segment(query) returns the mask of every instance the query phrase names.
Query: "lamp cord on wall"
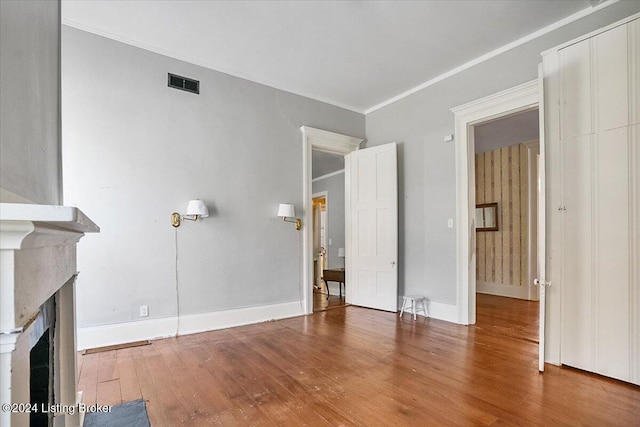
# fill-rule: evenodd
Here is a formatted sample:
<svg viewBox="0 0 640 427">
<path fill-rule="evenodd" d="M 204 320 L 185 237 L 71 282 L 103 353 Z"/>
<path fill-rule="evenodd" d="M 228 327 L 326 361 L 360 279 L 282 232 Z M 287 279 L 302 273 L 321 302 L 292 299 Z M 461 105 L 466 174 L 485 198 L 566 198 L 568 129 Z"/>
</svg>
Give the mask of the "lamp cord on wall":
<svg viewBox="0 0 640 427">
<path fill-rule="evenodd" d="M 178 266 L 178 229 L 176 226 L 175 231 L 175 281 L 176 303 L 176 316 L 177 320 L 176 325 L 176 331 L 175 336 L 177 337 L 179 333 L 180 314 L 179 293 L 179 289 Z"/>
</svg>

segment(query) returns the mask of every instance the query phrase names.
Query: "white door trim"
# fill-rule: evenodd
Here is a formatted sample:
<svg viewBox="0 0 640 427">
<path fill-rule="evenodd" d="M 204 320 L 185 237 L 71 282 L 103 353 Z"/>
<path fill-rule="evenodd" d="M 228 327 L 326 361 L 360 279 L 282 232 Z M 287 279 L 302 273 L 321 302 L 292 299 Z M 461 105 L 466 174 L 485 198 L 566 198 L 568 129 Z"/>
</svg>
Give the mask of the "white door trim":
<svg viewBox="0 0 640 427">
<path fill-rule="evenodd" d="M 540 152 L 540 145 L 539 140 L 523 143 L 527 150 L 528 182 L 528 211 L 527 264 L 527 282 L 525 286 L 527 291 L 527 299 L 534 301 L 539 300 L 539 287 L 534 285 L 534 281 L 538 276 L 538 250 L 537 243 L 538 237 L 537 233 L 538 225 L 538 160 L 537 158 Z"/>
<path fill-rule="evenodd" d="M 470 127 L 478 123 L 534 108 L 539 105 L 541 97 L 537 79 L 472 102 L 451 109 L 455 116 L 456 197 L 456 259 L 457 281 L 457 298 L 456 302 L 458 317 L 457 323 L 464 324 L 475 324 L 476 318 L 476 306 L 475 302 L 476 284 L 475 223 L 474 225 L 475 191 L 469 191 L 475 187 L 475 177 L 472 165 L 475 154 L 473 134 L 469 132 Z"/>
<path fill-rule="evenodd" d="M 302 262 L 302 285 L 303 289 L 302 296 L 303 309 L 305 314 L 313 313 L 313 243 L 312 226 L 306 226 L 312 224 L 312 150 L 316 150 L 330 153 L 346 155 L 358 149 L 363 139 L 356 138 L 305 126 L 302 126 L 303 160 L 303 226 L 302 231 L 303 235 Z M 350 196 L 349 186 L 345 187 L 345 200 L 349 201 Z M 348 228 L 350 219 L 348 210 L 345 215 L 345 224 Z M 348 257 L 344 261 L 348 264 Z"/>
</svg>

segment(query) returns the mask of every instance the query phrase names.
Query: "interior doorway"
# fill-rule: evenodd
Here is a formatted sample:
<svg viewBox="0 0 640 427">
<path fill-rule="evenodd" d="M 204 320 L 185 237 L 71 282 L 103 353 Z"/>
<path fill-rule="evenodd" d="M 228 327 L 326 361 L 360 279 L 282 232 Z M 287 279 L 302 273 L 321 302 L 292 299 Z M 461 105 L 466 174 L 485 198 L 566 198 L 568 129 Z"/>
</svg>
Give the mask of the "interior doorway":
<svg viewBox="0 0 640 427">
<path fill-rule="evenodd" d="M 538 342 L 539 316 L 539 288 L 533 284 L 537 274 L 538 167 L 539 145 L 539 107 L 533 108 L 480 122 L 470 126 L 469 132 L 473 134 L 475 159 L 469 164 L 474 176 L 476 212 L 475 218 L 476 288 L 476 324 L 481 325 L 500 320 L 501 326 L 496 332 L 510 337 Z M 497 313 L 501 319 L 494 319 Z"/>
<path fill-rule="evenodd" d="M 476 205 L 475 182 L 475 137 L 474 126 L 489 121 L 538 108 L 540 117 L 544 117 L 544 83 L 541 65 L 538 70 L 539 78 L 455 108 L 451 110 L 455 115 L 456 197 L 456 217 L 457 221 L 456 244 L 457 298 L 458 323 L 467 325 L 476 323 Z M 545 340 L 546 336 L 545 325 L 545 287 L 549 284 L 544 280 L 546 265 L 546 226 L 545 169 L 545 120 L 539 120 L 539 151 L 537 173 L 537 274 L 533 284 L 540 287 L 538 325 L 539 370 L 544 371 Z"/>
<path fill-rule="evenodd" d="M 312 196 L 313 192 L 312 181 L 312 159 L 314 151 L 342 156 L 344 163 L 344 157 L 358 149 L 364 140 L 348 136 L 306 126 L 302 126 L 303 159 L 303 210 L 304 214 L 302 224 L 303 241 L 302 282 L 302 293 L 303 313 L 308 314 L 313 313 L 314 294 L 313 279 L 313 230 L 311 226 L 313 221 Z M 349 265 L 349 254 L 348 245 L 345 243 L 345 254 L 344 261 L 345 265 Z M 347 184 L 345 186 L 345 194 L 343 198 L 345 202 L 351 198 Z M 349 216 L 345 207 L 345 229 L 349 228 Z M 347 289 L 346 294 L 345 301 L 349 300 Z M 345 167 L 345 176 L 347 175 Z"/>
<path fill-rule="evenodd" d="M 313 291 L 314 298 L 313 311 L 321 311 L 346 305 L 344 282 L 337 281 L 335 275 L 344 274 L 345 260 L 345 160 L 344 155 L 323 152 L 318 150 L 312 150 L 312 217 L 314 286 Z"/>
<path fill-rule="evenodd" d="M 456 248 L 457 294 L 456 303 L 458 315 L 458 323 L 467 325 L 476 323 L 476 221 L 475 168 L 475 145 L 473 127 L 482 123 L 540 107 L 542 88 L 539 80 L 534 80 L 506 90 L 452 109 L 455 116 L 456 130 L 455 145 L 456 167 Z M 545 221 L 541 203 L 538 217 L 541 223 Z M 540 153 L 544 153 L 544 139 L 540 138 Z M 538 253 L 538 261 L 542 257 Z"/>
<path fill-rule="evenodd" d="M 538 194 L 537 157 L 539 153 L 539 112 L 537 107 L 528 110 L 478 123 L 471 127 L 470 132 L 474 133 L 475 157 L 473 162 L 475 181 L 476 219 L 476 292 L 505 297 L 529 300 L 538 300 L 538 288 L 533 285 L 537 270 L 537 216 Z"/>
<path fill-rule="evenodd" d="M 328 267 L 327 256 L 328 230 L 327 219 L 327 206 L 328 192 L 324 191 L 320 193 L 314 193 L 312 198 L 313 216 L 313 234 L 314 268 L 314 288 L 320 290 L 325 285 L 322 281 L 322 271 Z"/>
</svg>

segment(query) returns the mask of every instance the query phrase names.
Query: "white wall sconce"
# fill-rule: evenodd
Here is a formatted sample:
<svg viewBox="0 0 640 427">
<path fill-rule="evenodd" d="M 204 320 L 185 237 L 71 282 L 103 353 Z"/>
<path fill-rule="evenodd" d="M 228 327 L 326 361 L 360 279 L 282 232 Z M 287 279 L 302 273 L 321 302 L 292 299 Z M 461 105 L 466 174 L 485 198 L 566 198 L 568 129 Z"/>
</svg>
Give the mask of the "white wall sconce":
<svg viewBox="0 0 640 427">
<path fill-rule="evenodd" d="M 300 218 L 295 218 L 295 208 L 293 204 L 279 204 L 279 207 L 277 215 L 278 217 L 282 217 L 284 222 L 290 222 L 295 224 L 296 230 L 301 230 L 302 223 Z M 288 218 L 294 218 L 292 219 L 286 219 Z"/>
<path fill-rule="evenodd" d="M 186 213 L 183 215 L 178 214 L 180 213 L 175 212 L 171 214 L 171 225 L 174 227 L 179 227 L 182 220 L 187 220 L 196 221 L 200 218 L 205 218 L 209 216 L 209 212 L 205 202 L 199 199 L 189 200 L 187 207 Z"/>
</svg>

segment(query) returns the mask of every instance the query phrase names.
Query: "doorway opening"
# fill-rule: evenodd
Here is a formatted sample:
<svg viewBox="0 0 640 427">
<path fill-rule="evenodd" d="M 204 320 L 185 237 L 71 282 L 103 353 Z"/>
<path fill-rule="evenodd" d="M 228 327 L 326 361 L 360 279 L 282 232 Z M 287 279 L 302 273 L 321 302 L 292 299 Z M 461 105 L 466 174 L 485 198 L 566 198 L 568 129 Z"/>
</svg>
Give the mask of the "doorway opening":
<svg viewBox="0 0 640 427">
<path fill-rule="evenodd" d="M 456 165 L 456 248 L 457 294 L 456 303 L 458 323 L 467 325 L 476 323 L 476 206 L 475 183 L 475 147 L 473 126 L 482 123 L 540 107 L 540 96 L 542 92 L 539 81 L 534 80 L 458 107 L 451 110 L 455 115 L 456 131 L 455 147 Z M 544 224 L 543 203 L 539 203 L 539 223 Z M 544 147 L 543 132 L 540 132 L 540 149 L 542 154 Z M 540 264 L 541 255 L 539 250 L 538 263 Z M 541 168 L 545 162 L 540 162 Z M 544 179 L 544 172 L 540 177 Z M 539 188 L 545 188 L 539 184 Z"/>
<path fill-rule="evenodd" d="M 470 172 L 475 178 L 475 202 L 476 306 L 477 324 L 500 324 L 495 333 L 538 343 L 539 317 L 539 288 L 533 284 L 537 274 L 537 237 L 539 130 L 539 109 L 535 107 L 530 109 L 480 122 L 470 126 L 469 133 L 473 135 L 475 159 L 469 162 Z"/>
<path fill-rule="evenodd" d="M 356 138 L 305 126 L 302 126 L 303 160 L 303 208 L 304 214 L 303 221 L 303 246 L 302 297 L 303 313 L 308 314 L 313 313 L 314 292 L 313 271 L 313 230 L 312 226 L 313 218 L 312 197 L 313 191 L 312 184 L 312 158 L 314 152 L 319 152 L 342 156 L 343 163 L 346 155 L 358 149 L 363 140 Z M 349 266 L 349 245 L 345 244 L 345 253 L 344 264 Z M 344 189 L 345 193 L 342 199 L 345 202 L 350 199 L 349 187 L 345 184 Z M 345 229 L 348 229 L 350 220 L 348 211 L 345 207 Z M 347 289 L 346 292 L 345 301 L 349 300 Z M 345 167 L 345 176 L 347 175 Z"/>
<path fill-rule="evenodd" d="M 346 306 L 346 300 L 344 293 L 345 241 L 345 160 L 344 155 L 312 150 L 312 199 L 313 263 L 314 283 L 313 296 L 313 312 Z"/>
</svg>

